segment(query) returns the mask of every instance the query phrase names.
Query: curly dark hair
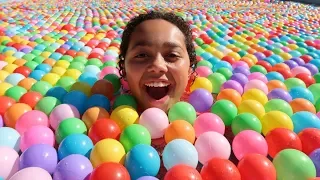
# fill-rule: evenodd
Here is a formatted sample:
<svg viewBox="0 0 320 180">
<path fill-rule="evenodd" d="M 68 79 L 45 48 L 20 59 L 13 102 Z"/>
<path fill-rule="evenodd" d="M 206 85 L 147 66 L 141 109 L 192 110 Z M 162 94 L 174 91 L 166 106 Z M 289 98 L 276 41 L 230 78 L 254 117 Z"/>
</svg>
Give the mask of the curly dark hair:
<svg viewBox="0 0 320 180">
<path fill-rule="evenodd" d="M 185 41 L 186 47 L 190 61 L 190 66 L 193 70 L 194 71 L 197 60 L 196 59 L 195 47 L 194 46 L 192 36 L 192 32 L 187 22 L 182 18 L 178 16 L 173 13 L 169 12 L 152 11 L 145 14 L 139 14 L 141 15 L 135 17 L 129 21 L 124 30 L 122 36 L 122 41 L 120 47 L 119 62 L 118 62 L 120 74 L 123 79 L 125 77 L 124 66 L 125 57 L 127 52 L 131 35 L 134 31 L 137 26 L 143 22 L 147 20 L 149 20 L 160 19 L 165 20 L 173 24 L 177 27 L 178 27 L 185 37 Z"/>
</svg>

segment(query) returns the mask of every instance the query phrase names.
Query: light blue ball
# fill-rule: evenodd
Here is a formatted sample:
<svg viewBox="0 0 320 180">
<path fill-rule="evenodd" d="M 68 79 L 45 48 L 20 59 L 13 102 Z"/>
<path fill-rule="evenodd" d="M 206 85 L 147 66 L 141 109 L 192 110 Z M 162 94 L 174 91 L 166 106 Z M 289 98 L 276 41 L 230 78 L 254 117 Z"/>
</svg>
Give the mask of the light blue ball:
<svg viewBox="0 0 320 180">
<path fill-rule="evenodd" d="M 216 72 L 221 68 L 228 68 L 231 72 L 233 69 L 231 65 L 229 65 L 231 64 L 225 61 L 221 61 L 219 62 L 214 65 L 212 70 L 214 71 L 212 72 Z"/>
<path fill-rule="evenodd" d="M 68 93 L 64 88 L 57 86 L 58 87 L 54 87 L 50 89 L 47 91 L 46 96 L 49 96 L 57 98 L 60 102 L 62 102 L 64 97 L 64 95 Z"/>
<path fill-rule="evenodd" d="M 181 164 L 188 165 L 194 168 L 196 168 L 198 164 L 198 153 L 196 149 L 193 144 L 192 144 L 188 141 L 184 139 L 175 139 L 168 143 L 164 149 L 162 156 L 163 158 L 163 162 L 166 169 L 168 170 L 175 166 L 176 165 Z"/>
<path fill-rule="evenodd" d="M 50 58 L 55 60 L 59 60 L 63 55 L 57 52 L 52 53 L 49 57 Z"/>
<path fill-rule="evenodd" d="M 78 79 L 79 82 L 83 82 L 87 83 L 91 86 L 93 86 L 98 79 L 96 75 L 90 72 L 85 72 L 81 74 Z"/>
<path fill-rule="evenodd" d="M 1 127 L 0 130 L 0 147 L 3 146 L 9 147 L 15 149 L 18 153 L 20 150 L 20 135 L 15 129 L 8 127 Z"/>
<path fill-rule="evenodd" d="M 270 72 L 266 74 L 266 76 L 268 80 L 269 81 L 274 80 L 278 80 L 282 82 L 284 81 L 284 78 L 280 73 L 276 72 Z"/>
<path fill-rule="evenodd" d="M 10 83 L 12 85 L 16 86 L 19 82 L 25 78 L 26 77 L 19 73 L 13 73 L 9 75 L 5 78 L 5 82 Z"/>
<path fill-rule="evenodd" d="M 59 161 L 64 158 L 70 155 L 75 154 L 79 154 L 85 156 L 89 159 L 90 158 L 90 154 L 93 147 L 94 146 L 92 141 L 87 135 L 81 134 L 74 134 L 67 136 L 60 144 L 58 150 L 58 157 Z"/>
<path fill-rule="evenodd" d="M 320 129 L 320 119 L 314 114 L 310 112 L 306 111 L 299 111 L 301 112 L 297 112 L 292 115 L 291 118 L 293 122 L 294 126 L 294 132 L 298 134 L 298 133 L 307 128 L 315 128 Z"/>
<path fill-rule="evenodd" d="M 92 74 L 96 75 L 101 71 L 100 68 L 94 65 L 89 65 L 85 67 L 83 71 L 84 72 L 88 72 Z"/>
<path fill-rule="evenodd" d="M 32 71 L 29 75 L 29 77 L 34 79 L 38 81 L 40 81 L 42 78 L 46 73 L 44 71 L 40 70 L 36 70 Z"/>
<path fill-rule="evenodd" d="M 307 100 L 311 102 L 311 103 L 315 103 L 314 101 L 314 97 L 312 93 L 309 89 L 302 87 L 295 87 L 290 89 L 289 94 L 291 95 L 292 99 L 302 98 Z"/>
</svg>

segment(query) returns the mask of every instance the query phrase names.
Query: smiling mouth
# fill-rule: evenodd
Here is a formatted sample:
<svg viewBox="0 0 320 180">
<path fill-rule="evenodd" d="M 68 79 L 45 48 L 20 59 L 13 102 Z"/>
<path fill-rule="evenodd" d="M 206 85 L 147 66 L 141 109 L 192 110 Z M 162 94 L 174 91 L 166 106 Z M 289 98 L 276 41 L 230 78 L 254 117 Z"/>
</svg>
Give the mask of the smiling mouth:
<svg viewBox="0 0 320 180">
<path fill-rule="evenodd" d="M 147 94 L 152 98 L 156 100 L 159 100 L 166 96 L 169 92 L 171 84 L 170 83 L 162 82 L 154 82 L 150 83 L 146 83 L 145 85 Z"/>
</svg>

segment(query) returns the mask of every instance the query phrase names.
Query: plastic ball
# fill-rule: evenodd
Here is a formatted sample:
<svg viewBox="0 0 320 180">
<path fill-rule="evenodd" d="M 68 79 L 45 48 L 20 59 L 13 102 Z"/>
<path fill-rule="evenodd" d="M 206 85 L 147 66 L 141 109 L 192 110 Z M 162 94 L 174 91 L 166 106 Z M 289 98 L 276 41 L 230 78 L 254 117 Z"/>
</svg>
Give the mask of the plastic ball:
<svg viewBox="0 0 320 180">
<path fill-rule="evenodd" d="M 260 154 L 264 156 L 267 156 L 268 152 L 268 146 L 266 141 L 262 135 L 255 131 L 251 130 L 245 130 L 243 131 L 242 131 L 238 134 L 235 137 L 232 143 L 232 148 L 235 155 L 238 160 L 240 160 L 244 157 L 249 154 L 254 153 Z"/>
<path fill-rule="evenodd" d="M 93 142 L 95 144 L 101 140 L 104 139 L 110 138 L 118 140 L 120 137 L 120 129 L 118 125 L 112 120 L 105 118 L 101 118 L 103 119 L 98 119 L 92 126 L 89 130 L 88 135 Z"/>
<path fill-rule="evenodd" d="M 60 104 L 54 108 L 50 114 L 49 118 L 51 127 L 55 130 L 56 130 L 59 124 L 64 120 L 70 118 L 80 118 L 80 115 L 78 110 L 73 105 L 67 104 Z"/>
<path fill-rule="evenodd" d="M 153 176 L 143 176 L 137 179 L 138 180 L 159 180 L 159 179 Z"/>
<path fill-rule="evenodd" d="M 90 179 L 88 180 L 100 180 L 109 179 L 107 178 L 114 180 L 131 180 L 130 175 L 126 168 L 121 164 L 117 163 L 109 162 L 108 163 L 104 163 L 99 166 L 93 170 L 90 176 Z"/>
<path fill-rule="evenodd" d="M 149 175 L 154 176 L 158 174 L 160 167 L 160 158 L 156 150 L 152 147 L 148 145 L 144 144 L 140 144 L 135 146 L 127 153 L 125 162 L 125 166 L 127 169 L 132 179 L 137 179 L 141 177 Z"/>
<path fill-rule="evenodd" d="M 118 106 L 117 108 L 113 110 L 110 116 L 110 119 L 114 120 L 117 123 L 121 130 L 125 129 L 128 126 L 134 123 L 139 119 L 139 115 L 138 115 L 137 111 L 130 106 L 122 105 L 123 106 Z"/>
<path fill-rule="evenodd" d="M 240 180 L 241 178 L 241 176 L 236 166 L 230 161 L 226 159 L 216 158 L 212 158 L 203 166 L 200 173 L 203 180 L 219 179 L 220 180 L 231 180 L 229 179 L 236 180 Z"/>
<path fill-rule="evenodd" d="M 0 115 L 2 115 L 3 116 L 9 107 L 11 107 L 15 102 L 16 101 L 12 98 L 5 96 L 0 96 Z"/>
<path fill-rule="evenodd" d="M 139 124 L 147 128 L 150 134 L 152 139 L 157 139 L 163 137 L 166 129 L 167 129 L 169 125 L 169 121 L 167 116 L 165 112 L 160 109 L 156 108 L 148 108 L 141 114 L 139 120 Z"/>
<path fill-rule="evenodd" d="M 232 121 L 236 115 L 237 115 L 238 111 L 236 107 L 231 101 L 225 100 L 219 100 L 212 106 L 211 111 L 213 113 L 219 116 L 223 121 L 226 126 L 227 126 L 231 125 Z"/>
<path fill-rule="evenodd" d="M 90 129 L 96 120 L 103 118 L 109 118 L 110 115 L 109 115 L 108 111 L 101 107 L 92 107 L 88 109 L 87 109 L 83 115 L 82 118 L 83 121 L 86 125 L 87 129 Z"/>
<path fill-rule="evenodd" d="M 232 122 L 231 126 L 233 134 L 236 135 L 245 130 L 251 130 L 255 131 L 259 133 L 261 133 L 262 129 L 262 125 L 259 119 L 254 115 L 250 113 L 241 113 L 236 116 Z"/>
<path fill-rule="evenodd" d="M 205 112 L 209 110 L 213 103 L 213 99 L 212 95 L 209 91 L 199 88 L 201 89 L 197 89 L 192 92 L 191 93 L 189 97 L 188 102 L 194 107 L 197 112 Z"/>
<path fill-rule="evenodd" d="M 90 138 L 87 136 L 83 134 L 72 134 L 68 136 L 67 136 L 60 144 L 58 148 L 58 156 L 59 160 L 60 160 L 72 154 L 78 154 L 88 157 L 86 158 L 90 158 L 90 154 L 93 147 L 93 144 Z"/>
<path fill-rule="evenodd" d="M 112 109 L 115 109 L 120 106 L 125 105 L 130 106 L 134 109 L 137 109 L 137 102 L 134 96 L 127 94 L 122 94 L 118 96 L 117 96 L 114 101 L 112 107 Z"/>
<path fill-rule="evenodd" d="M 225 126 L 223 122 L 220 117 L 212 113 L 201 113 L 196 119 L 194 124 L 194 128 L 196 137 L 198 137 L 202 134 L 209 131 L 214 131 L 219 133 L 223 135 L 225 131 Z"/>
<path fill-rule="evenodd" d="M 243 102 L 239 105 L 238 110 L 238 114 L 245 113 L 250 113 L 256 116 L 256 117 L 260 119 L 265 114 L 265 110 L 262 104 L 255 100 L 244 100 L 246 101 L 241 101 Z"/>
<path fill-rule="evenodd" d="M 290 88 L 289 94 L 291 95 L 292 99 L 301 98 L 303 98 L 313 103 L 314 103 L 314 97 L 312 93 L 309 89 L 301 87 L 295 87 L 291 89 Z"/>
<path fill-rule="evenodd" d="M 45 144 L 49 145 L 53 147 L 55 142 L 54 134 L 52 130 L 49 128 L 45 126 L 37 125 L 39 126 L 33 126 L 26 130 L 24 134 L 21 137 L 20 148 L 22 152 L 23 152 L 33 145 L 38 144 Z"/>
<path fill-rule="evenodd" d="M 33 110 L 37 104 L 42 98 L 43 96 L 42 97 L 41 93 L 29 91 L 29 92 L 26 93 L 20 97 L 19 102 L 22 103 L 29 105 Z"/>
<path fill-rule="evenodd" d="M 299 133 L 305 129 L 310 128 L 315 128 L 320 129 L 320 119 L 314 114 L 310 112 L 302 111 L 301 112 L 297 112 L 292 115 L 291 117 L 294 127 L 294 131 L 295 133 Z"/>
<path fill-rule="evenodd" d="M 263 105 L 265 105 L 268 101 L 267 95 L 264 93 L 266 92 L 264 92 L 259 89 L 253 88 L 254 89 L 250 89 L 244 92 L 244 94 L 242 96 L 242 101 L 249 100 L 255 100 L 262 104 Z"/>
<path fill-rule="evenodd" d="M 110 104 L 110 100 L 106 97 L 103 95 L 99 94 L 95 94 L 91 96 L 90 96 L 86 103 L 86 108 L 90 108 L 96 106 L 101 107 L 107 110 L 108 111 L 110 111 L 111 106 Z"/>
<path fill-rule="evenodd" d="M 195 69 L 197 70 L 195 70 L 200 77 L 207 77 L 211 74 L 213 73 L 210 67 L 204 66 L 200 66 Z"/>
<path fill-rule="evenodd" d="M 180 165 L 176 165 L 169 170 L 166 174 L 164 178 L 164 180 L 175 180 L 179 179 L 188 180 L 202 180 L 202 178 L 200 174 L 197 170 L 190 166 L 182 164 L 178 164 Z"/>
<path fill-rule="evenodd" d="M 273 162 L 277 172 L 277 179 L 292 180 L 298 180 L 311 178 L 316 177 L 316 169 L 312 161 L 307 155 L 300 151 L 295 149 L 285 149 L 280 152 L 274 157 Z"/>
<path fill-rule="evenodd" d="M 41 168 L 45 170 L 50 174 L 53 174 L 58 162 L 58 158 L 56 150 L 51 146 L 47 144 L 37 144 L 30 146 L 27 150 L 22 153 L 20 159 L 20 169 L 24 169 L 30 167 L 37 167 Z"/>
<path fill-rule="evenodd" d="M 230 80 L 226 81 L 221 87 L 221 90 L 228 89 L 233 89 L 237 91 L 240 95 L 243 93 L 243 89 L 242 85 L 238 82 L 234 80 Z"/>
<path fill-rule="evenodd" d="M 63 139 L 72 134 L 85 134 L 87 133 L 87 129 L 84 123 L 84 122 L 77 118 L 70 118 L 63 120 L 58 126 L 55 132 L 56 141 L 59 145 Z"/>
<path fill-rule="evenodd" d="M 302 146 L 301 141 L 297 134 L 290 130 L 285 128 L 276 128 L 268 133 L 265 137 L 268 145 L 268 151 L 269 155 L 273 158 L 281 151 L 285 149 L 296 149 L 300 151 L 302 150 Z"/>
<path fill-rule="evenodd" d="M 85 107 L 85 102 L 87 101 L 87 97 L 83 92 L 79 91 L 72 91 L 68 93 L 64 96 L 62 103 L 65 104 L 69 104 L 74 106 L 75 107 L 76 107 L 80 114 L 81 115 L 85 112 L 86 108 Z"/>
<path fill-rule="evenodd" d="M 33 111 L 29 111 L 20 116 L 15 126 L 15 128 L 21 135 L 29 128 L 33 126 L 40 125 L 44 126 L 49 127 L 49 123 L 47 115 L 41 111 L 35 110 L 31 110 Z"/>
<path fill-rule="evenodd" d="M 7 147 L 12 148 L 18 152 L 20 151 L 20 143 L 21 137 L 19 133 L 19 132 L 12 128 L 8 127 L 1 127 L 0 130 L 0 138 L 1 136 L 0 143 L 0 147 Z"/>
<path fill-rule="evenodd" d="M 41 168 L 37 167 L 29 167 L 24 169 L 23 169 L 14 174 L 10 179 L 11 180 L 52 180 L 52 178 L 50 174 L 45 170 Z"/>
<path fill-rule="evenodd" d="M 190 104 L 186 102 L 178 102 L 172 106 L 169 110 L 168 115 L 169 121 L 172 122 L 176 120 L 185 120 L 188 122 L 193 125 L 194 122 L 196 118 L 196 112 L 193 106 Z"/>
<path fill-rule="evenodd" d="M 195 147 L 189 141 L 182 139 L 175 139 L 170 142 L 166 145 L 162 154 L 162 155 L 164 166 L 167 170 L 169 170 L 175 166 L 181 164 L 190 166 L 194 168 L 196 168 L 198 163 L 198 153 Z"/>
<path fill-rule="evenodd" d="M 276 89 L 274 89 L 267 94 L 269 95 L 267 95 L 269 100 L 274 99 L 281 99 L 287 102 L 293 101 L 292 100 L 292 98 L 290 94 L 286 91 L 282 89 L 278 88 Z"/>
<path fill-rule="evenodd" d="M 109 162 L 113 162 L 117 163 L 124 164 L 125 156 L 126 155 L 125 150 L 121 143 L 119 141 L 112 139 L 107 138 L 109 139 L 104 139 L 95 144 L 91 152 L 90 159 L 91 162 L 94 168 L 98 167 L 99 166 L 104 163 Z"/>
<path fill-rule="evenodd" d="M 299 98 L 292 100 L 290 103 L 291 109 L 292 107 L 293 113 L 294 113 L 302 111 L 306 111 L 310 112 L 314 114 L 316 114 L 316 109 L 314 105 L 309 101 L 305 99 L 301 98 Z"/>
<path fill-rule="evenodd" d="M 255 79 L 254 80 L 250 80 L 249 82 L 245 84 L 244 88 L 244 92 L 245 92 L 251 89 L 258 89 L 265 93 L 266 95 L 268 92 L 268 88 L 266 84 L 263 81 Z"/>
<path fill-rule="evenodd" d="M 217 93 L 219 92 L 221 87 L 226 81 L 226 78 L 220 73 L 216 72 L 211 74 L 206 78 L 211 82 L 212 87 L 212 91 L 210 91 L 207 89 L 208 91 L 213 93 Z"/>
<path fill-rule="evenodd" d="M 320 162 L 319 155 L 319 151 L 320 149 L 317 149 L 313 151 L 309 156 L 315 166 L 316 170 L 316 173 L 317 177 L 318 177 L 320 173 L 319 160 Z"/>
<path fill-rule="evenodd" d="M 0 146 L 0 164 L 2 168 L 0 170 L 0 177 L 6 179 L 10 179 L 15 173 L 19 171 L 20 162 L 18 153 L 13 148 L 2 146 Z"/>
<path fill-rule="evenodd" d="M 292 116 L 293 112 L 293 111 L 290 105 L 285 101 L 281 99 L 273 99 L 271 100 L 264 105 L 266 113 L 270 112 L 271 111 L 280 111 L 286 114 L 290 117 Z"/>
<path fill-rule="evenodd" d="M 120 138 L 119 140 L 123 146 L 125 148 L 126 152 L 130 151 L 133 147 L 139 144 L 143 144 L 150 145 L 151 143 L 151 136 L 147 129 L 143 126 L 138 124 L 133 124 L 128 126 L 123 130 L 123 131 L 120 136 Z"/>
<path fill-rule="evenodd" d="M 209 92 L 211 93 L 212 91 L 212 86 L 213 88 L 211 81 L 208 79 L 204 77 L 197 77 L 194 82 L 191 86 L 190 88 L 191 92 L 195 90 L 200 88 L 205 89 Z"/>
<path fill-rule="evenodd" d="M 114 88 L 111 82 L 105 79 L 101 79 L 97 81 L 96 81 L 94 85 L 92 86 L 91 90 L 91 94 L 101 94 L 105 96 L 109 99 L 112 99 L 113 95 L 115 91 L 114 92 Z"/>
<path fill-rule="evenodd" d="M 4 122 L 6 126 L 14 128 L 16 124 L 16 123 L 20 117 L 22 115 L 27 112 L 32 110 L 31 107 L 26 104 L 22 103 L 18 103 L 11 105 L 6 111 L 4 115 Z"/>
<path fill-rule="evenodd" d="M 197 139 L 195 143 L 195 147 L 198 153 L 199 158 L 199 162 L 202 164 L 206 164 L 210 159 L 215 158 L 229 159 L 231 153 L 231 149 L 230 145 L 228 141 L 222 134 L 212 131 L 208 131 L 200 135 Z"/>
<path fill-rule="evenodd" d="M 93 170 L 93 168 L 89 160 L 84 156 L 77 154 L 73 154 L 66 157 L 59 162 L 53 175 L 53 180 L 67 179 L 69 180 L 88 179 L 89 179 L 90 174 Z"/>
<path fill-rule="evenodd" d="M 23 95 L 28 91 L 24 88 L 19 86 L 14 86 L 10 87 L 5 93 L 5 97 L 6 96 L 13 98 L 15 101 L 19 101 L 19 99 L 20 99 L 22 95 Z"/>
<path fill-rule="evenodd" d="M 169 125 L 165 131 L 165 141 L 167 144 L 172 141 L 176 139 L 183 139 L 188 141 L 193 144 L 195 140 L 195 131 L 191 124 L 188 122 L 184 120 L 176 120 Z"/>
<path fill-rule="evenodd" d="M 309 155 L 310 153 L 316 149 L 320 148 L 320 130 L 315 128 L 307 128 L 300 132 L 298 135 L 302 143 L 302 150 L 305 154 Z"/>
<path fill-rule="evenodd" d="M 275 180 L 277 176 L 276 175 L 277 173 L 275 168 L 271 161 L 263 155 L 259 154 L 252 153 L 252 154 L 245 155 L 240 161 L 237 166 L 239 171 L 241 175 L 241 179 L 246 180 L 253 180 L 262 178 L 266 180 Z"/>
</svg>

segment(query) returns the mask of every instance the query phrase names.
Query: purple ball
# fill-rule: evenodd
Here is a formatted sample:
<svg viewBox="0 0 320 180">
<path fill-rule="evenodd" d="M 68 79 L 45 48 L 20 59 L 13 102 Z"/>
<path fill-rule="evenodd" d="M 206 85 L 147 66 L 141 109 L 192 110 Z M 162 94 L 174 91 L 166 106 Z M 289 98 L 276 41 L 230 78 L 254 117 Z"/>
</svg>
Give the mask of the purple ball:
<svg viewBox="0 0 320 180">
<path fill-rule="evenodd" d="M 310 71 L 311 75 L 314 75 L 318 73 L 319 72 L 318 68 L 314 65 L 310 63 L 308 63 L 304 65 L 301 65 L 306 68 Z"/>
<path fill-rule="evenodd" d="M 212 95 L 209 91 L 199 88 L 201 89 L 197 89 L 192 92 L 189 97 L 188 102 L 194 107 L 197 112 L 207 112 L 211 107 L 213 103 L 213 99 Z"/>
<path fill-rule="evenodd" d="M 250 73 L 250 72 L 249 68 L 247 68 L 243 66 L 238 66 L 240 67 L 236 67 L 233 71 L 234 75 L 236 73 L 240 73 L 246 75 L 247 77 Z"/>
<path fill-rule="evenodd" d="M 274 99 L 281 99 L 287 102 L 291 102 L 292 100 L 292 98 L 290 94 L 286 91 L 280 88 L 276 88 L 269 92 L 267 96 L 269 100 Z"/>
<path fill-rule="evenodd" d="M 320 175 L 320 148 L 317 149 L 315 149 L 309 156 L 312 161 L 314 163 L 316 170 L 316 174 L 318 178 Z"/>
<path fill-rule="evenodd" d="M 33 50 L 30 48 L 24 48 L 20 50 L 22 52 L 26 54 L 31 52 Z"/>
<path fill-rule="evenodd" d="M 77 154 L 73 154 L 66 157 L 59 162 L 53 175 L 53 180 L 78 180 L 89 179 L 89 177 L 93 169 L 91 162 L 85 156 Z"/>
<path fill-rule="evenodd" d="M 254 53 L 254 54 L 258 60 L 262 60 L 262 59 L 266 58 L 265 54 L 264 54 L 261 52 L 258 52 Z"/>
<path fill-rule="evenodd" d="M 238 93 L 242 95 L 243 91 L 243 86 L 242 88 L 241 84 L 234 80 L 230 80 L 226 81 L 221 87 L 221 90 L 226 89 L 233 89 L 237 91 Z"/>
<path fill-rule="evenodd" d="M 232 75 L 230 79 L 230 80 L 234 80 L 240 83 L 243 88 L 245 85 L 246 83 L 247 85 L 248 79 L 244 74 L 240 73 L 236 73 Z"/>
<path fill-rule="evenodd" d="M 23 152 L 20 158 L 20 169 L 22 169 L 30 167 L 39 167 L 45 170 L 49 173 L 51 174 L 54 172 L 58 162 L 57 151 L 52 146 L 45 144 L 36 144 L 31 146 L 27 149 L 27 150 Z"/>
<path fill-rule="evenodd" d="M 291 60 L 288 60 L 284 62 L 287 66 L 288 65 L 290 69 L 294 69 L 293 68 L 298 66 L 298 65 L 295 61 Z"/>
<path fill-rule="evenodd" d="M 60 47 L 67 50 L 69 50 L 71 48 L 68 44 L 64 44 Z"/>
<path fill-rule="evenodd" d="M 3 120 L 2 115 L 0 115 L 0 128 L 3 127 L 4 123 Z"/>
<path fill-rule="evenodd" d="M 158 178 L 151 176 L 144 176 L 137 179 L 138 180 L 160 180 Z"/>
<path fill-rule="evenodd" d="M 305 64 L 304 60 L 298 57 L 294 57 L 294 58 L 289 59 L 295 62 L 300 66 Z"/>
</svg>

